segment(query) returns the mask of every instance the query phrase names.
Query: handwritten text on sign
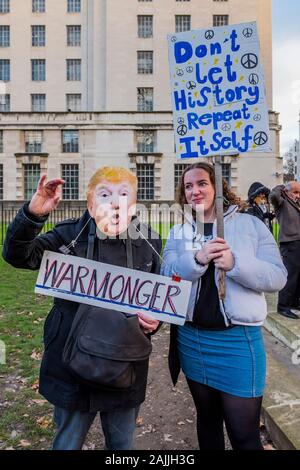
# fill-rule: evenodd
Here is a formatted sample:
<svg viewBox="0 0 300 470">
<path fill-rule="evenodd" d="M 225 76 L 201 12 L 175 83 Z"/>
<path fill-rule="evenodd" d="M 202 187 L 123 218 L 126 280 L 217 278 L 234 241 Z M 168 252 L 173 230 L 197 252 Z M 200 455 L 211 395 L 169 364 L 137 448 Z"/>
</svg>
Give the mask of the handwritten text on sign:
<svg viewBox="0 0 300 470">
<path fill-rule="evenodd" d="M 270 151 L 268 108 L 266 100 L 264 76 L 260 60 L 259 41 L 256 24 L 252 22 L 203 30 L 197 30 L 168 35 L 171 84 L 176 148 L 178 158 L 195 158 L 210 155 L 241 153 L 252 151 Z"/>
<path fill-rule="evenodd" d="M 47 295 L 96 306 L 101 306 L 134 314 L 141 311 L 156 319 L 175 324 L 183 324 L 185 320 L 190 293 L 191 285 L 190 281 L 183 281 L 177 282 L 168 277 L 107 264 L 67 255 L 63 255 L 45 250 L 41 265 L 35 289 L 36 293 Z"/>
</svg>

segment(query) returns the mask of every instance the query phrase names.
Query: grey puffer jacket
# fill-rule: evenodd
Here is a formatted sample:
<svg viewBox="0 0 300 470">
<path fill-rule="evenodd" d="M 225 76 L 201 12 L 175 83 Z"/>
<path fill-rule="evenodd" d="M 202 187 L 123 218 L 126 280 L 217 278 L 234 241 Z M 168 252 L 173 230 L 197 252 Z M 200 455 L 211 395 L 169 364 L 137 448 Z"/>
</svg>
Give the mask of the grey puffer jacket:
<svg viewBox="0 0 300 470">
<path fill-rule="evenodd" d="M 238 213 L 238 206 L 231 206 L 224 216 L 224 223 L 225 239 L 229 245 L 233 254 L 235 262 L 233 269 L 226 273 L 226 295 L 225 300 L 220 302 L 220 306 L 226 325 L 238 325 L 257 326 L 262 325 L 267 315 L 267 307 L 264 292 L 276 292 L 283 288 L 287 279 L 287 273 L 274 238 L 263 222 L 257 218 L 244 213 Z M 194 256 L 199 247 L 192 246 L 195 233 L 194 223 L 187 222 L 176 226 L 171 229 L 164 251 L 164 262 L 161 269 L 161 274 L 168 276 L 176 274 L 187 280 L 192 281 L 192 287 L 188 309 L 187 320 L 192 321 L 198 282 L 201 289 L 201 278 L 208 267 L 196 264 Z M 215 269 L 215 282 L 218 287 L 218 270 Z M 213 236 L 216 237 L 216 221 L 213 227 Z"/>
</svg>

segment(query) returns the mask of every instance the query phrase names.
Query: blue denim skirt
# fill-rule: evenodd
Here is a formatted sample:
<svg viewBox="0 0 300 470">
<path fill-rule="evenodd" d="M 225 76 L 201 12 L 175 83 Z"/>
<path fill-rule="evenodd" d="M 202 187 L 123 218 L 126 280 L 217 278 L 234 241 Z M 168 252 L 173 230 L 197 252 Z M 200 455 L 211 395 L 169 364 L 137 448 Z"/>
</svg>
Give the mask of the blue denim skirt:
<svg viewBox="0 0 300 470">
<path fill-rule="evenodd" d="M 263 395 L 266 373 L 266 355 L 261 327 L 249 326 L 237 326 L 224 330 L 215 331 L 199 329 L 188 324 L 177 327 L 177 343 L 181 367 L 186 377 L 196 382 L 205 384 L 218 390 L 240 397 L 258 397 Z"/>
</svg>

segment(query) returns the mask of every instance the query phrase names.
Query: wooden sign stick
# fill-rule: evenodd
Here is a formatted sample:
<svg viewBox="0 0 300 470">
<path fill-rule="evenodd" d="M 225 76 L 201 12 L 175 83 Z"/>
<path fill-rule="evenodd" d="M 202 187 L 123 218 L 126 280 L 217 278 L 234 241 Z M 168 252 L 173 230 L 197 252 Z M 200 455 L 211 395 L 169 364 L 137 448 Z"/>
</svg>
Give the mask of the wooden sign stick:
<svg viewBox="0 0 300 470">
<path fill-rule="evenodd" d="M 217 237 L 224 238 L 224 227 L 223 204 L 223 196 L 222 173 L 222 169 L 221 156 L 219 155 L 215 157 L 215 187 L 216 195 L 215 193 L 216 207 L 217 229 Z M 224 299 L 226 294 L 225 277 L 225 271 L 219 269 L 219 298 Z"/>
</svg>

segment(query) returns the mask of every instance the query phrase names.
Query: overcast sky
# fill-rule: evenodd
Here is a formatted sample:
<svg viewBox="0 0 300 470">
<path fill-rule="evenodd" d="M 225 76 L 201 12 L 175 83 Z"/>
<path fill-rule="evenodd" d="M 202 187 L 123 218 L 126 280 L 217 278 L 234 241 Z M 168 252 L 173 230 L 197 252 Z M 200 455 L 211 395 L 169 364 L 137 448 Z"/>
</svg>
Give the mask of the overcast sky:
<svg viewBox="0 0 300 470">
<path fill-rule="evenodd" d="M 282 126 L 281 137 L 281 151 L 282 153 L 289 149 L 295 138 L 299 139 L 299 129 L 300 93 L 300 0 L 273 0 L 273 84 L 274 88 L 273 93 L 273 109 L 280 113 L 280 122 Z"/>
</svg>

